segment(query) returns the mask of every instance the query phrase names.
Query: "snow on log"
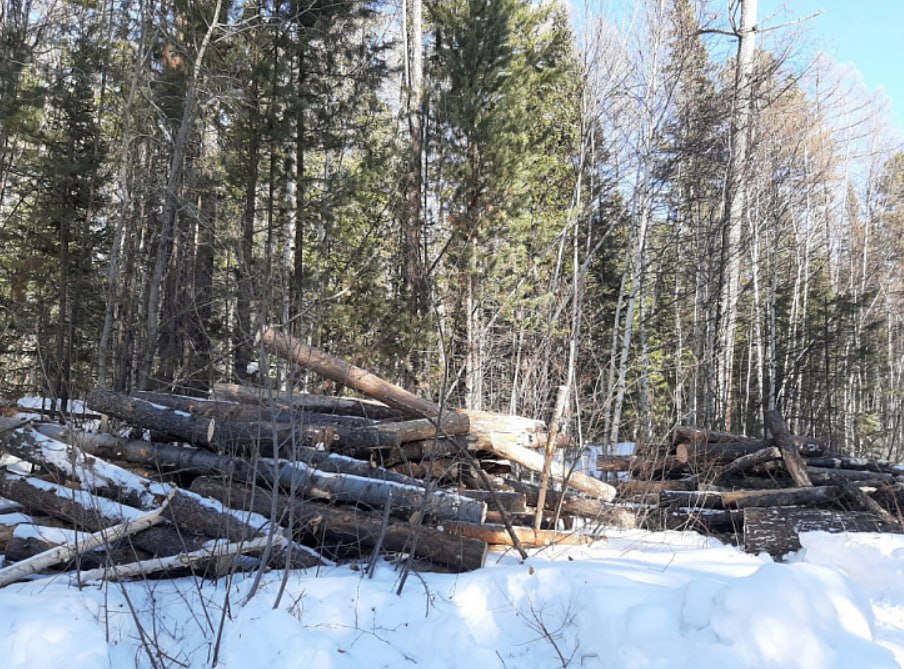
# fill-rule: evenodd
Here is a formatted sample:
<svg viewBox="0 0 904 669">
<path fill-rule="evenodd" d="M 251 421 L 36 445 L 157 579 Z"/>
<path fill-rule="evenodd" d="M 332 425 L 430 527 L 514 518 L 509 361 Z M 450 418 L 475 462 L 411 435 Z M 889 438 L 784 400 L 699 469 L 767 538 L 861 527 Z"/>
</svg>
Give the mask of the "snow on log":
<svg viewBox="0 0 904 669">
<path fill-rule="evenodd" d="M 452 537 L 434 528 L 391 520 L 384 524 L 382 514 L 353 507 L 336 507 L 279 494 L 276 499 L 277 514 L 281 518 L 292 517 L 294 527 L 300 527 L 305 534 L 326 545 L 340 550 L 346 545 L 359 553 L 374 547 L 381 539 L 384 550 L 411 554 L 457 571 L 477 569 L 484 565 L 487 551 L 486 543 L 478 540 Z M 192 483 L 192 491 L 216 499 L 237 509 L 245 509 L 261 513 L 270 509 L 273 502 L 272 493 L 261 490 L 251 491 L 244 487 L 201 476 Z"/>
</svg>

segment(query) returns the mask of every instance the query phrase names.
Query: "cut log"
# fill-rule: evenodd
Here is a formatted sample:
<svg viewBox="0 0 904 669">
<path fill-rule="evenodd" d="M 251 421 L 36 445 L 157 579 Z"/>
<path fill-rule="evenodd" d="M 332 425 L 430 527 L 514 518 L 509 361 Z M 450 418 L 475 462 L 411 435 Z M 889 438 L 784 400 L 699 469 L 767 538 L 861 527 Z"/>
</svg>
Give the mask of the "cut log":
<svg viewBox="0 0 904 669">
<path fill-rule="evenodd" d="M 413 441 L 373 454 L 370 459 L 374 466 L 390 467 L 396 465 L 411 462 L 440 458 L 460 452 L 461 446 L 453 439 L 442 438 Z"/>
<path fill-rule="evenodd" d="M 441 409 L 437 404 L 417 396 L 367 371 L 305 344 L 296 338 L 267 327 L 261 334 L 261 341 L 268 349 L 287 360 L 299 366 L 357 391 L 415 418 L 433 418 L 440 415 Z"/>
<path fill-rule="evenodd" d="M 272 538 L 262 537 L 247 541 L 231 543 L 219 542 L 190 552 L 121 565 L 113 565 L 93 570 L 78 572 L 72 576 L 73 582 L 84 583 L 100 580 L 126 580 L 141 577 L 151 573 L 164 572 L 200 565 L 224 558 L 233 558 L 239 555 L 264 552 L 271 543 L 279 547 L 281 538 L 277 536 Z"/>
<path fill-rule="evenodd" d="M 83 538 L 78 542 L 55 547 L 0 570 L 0 588 L 55 565 L 69 560 L 80 554 L 105 546 L 113 544 L 123 538 L 137 533 L 163 521 L 162 513 L 168 501 L 165 501 L 162 507 L 120 524 L 106 528 Z"/>
<path fill-rule="evenodd" d="M 374 428 L 388 439 L 386 443 L 402 443 L 460 435 L 468 433 L 471 427 L 470 418 L 466 412 L 452 411 L 444 412 L 438 426 L 437 419 L 433 418 L 396 422 L 381 423 Z"/>
<path fill-rule="evenodd" d="M 781 415 L 775 410 L 769 410 L 764 413 L 765 426 L 772 435 L 776 446 L 781 450 L 786 468 L 795 484 L 802 487 L 812 486 L 805 464 L 799 450 L 799 446 L 794 441 Z"/>
<path fill-rule="evenodd" d="M 759 465 L 776 460 L 781 459 L 782 455 L 781 451 L 775 447 L 769 447 L 746 455 L 741 456 L 731 462 L 723 468 L 715 473 L 714 480 L 721 480 L 735 474 L 748 471 Z"/>
<path fill-rule="evenodd" d="M 349 427 L 366 427 L 374 425 L 378 421 L 358 416 L 350 416 L 289 409 L 269 406 L 228 401 L 203 399 L 157 392 L 137 391 L 134 396 L 145 401 L 208 418 L 240 422 L 289 423 L 296 425 L 343 425 Z"/>
<path fill-rule="evenodd" d="M 837 456 L 817 456 L 807 458 L 806 463 L 809 467 L 817 467 L 829 469 L 840 469 L 895 473 L 894 465 L 871 458 L 861 457 Z"/>
<path fill-rule="evenodd" d="M 746 442 L 751 443 L 760 441 L 755 438 L 734 434 L 703 429 L 687 426 L 676 426 L 672 432 L 672 444 L 686 444 L 697 445 L 709 443 L 719 443 L 730 442 L 741 443 Z"/>
<path fill-rule="evenodd" d="M 215 383 L 212 394 L 215 399 L 269 406 L 271 405 L 320 413 L 359 417 L 378 420 L 399 420 L 404 418 L 406 414 L 383 404 L 364 399 L 326 396 L 313 394 L 276 391 L 260 387 Z"/>
<path fill-rule="evenodd" d="M 492 508 L 493 504 L 499 504 L 501 509 L 513 513 L 527 512 L 527 502 L 526 495 L 521 492 L 511 492 L 496 490 L 492 492 L 485 490 L 464 489 L 459 493 L 468 498 L 480 500 L 486 503 Z"/>
<path fill-rule="evenodd" d="M 433 528 L 390 520 L 385 526 L 380 514 L 351 507 L 335 508 L 315 502 L 304 501 L 284 495 L 277 495 L 277 509 L 281 517 L 293 516 L 293 525 L 301 528 L 308 536 L 333 546 L 351 546 L 361 553 L 372 548 L 382 536 L 382 545 L 387 550 L 406 553 L 412 552 L 415 556 L 458 571 L 477 569 L 484 565 L 487 551 L 486 543 L 478 540 L 453 538 Z M 234 484 L 227 484 L 208 478 L 199 478 L 192 483 L 192 490 L 237 508 L 261 512 L 271 508 L 272 494 L 257 489 L 253 494 L 245 488 Z"/>
<path fill-rule="evenodd" d="M 536 530 L 527 527 L 515 526 L 514 531 L 523 547 L 530 548 L 538 548 L 555 545 L 586 545 L 592 543 L 597 539 L 591 536 L 570 532 L 561 532 L 553 530 Z M 499 525 L 463 523 L 459 522 L 446 522 L 441 526 L 444 531 L 451 535 L 478 539 L 492 545 L 509 546 L 513 545 L 511 534 L 504 525 Z"/>
<path fill-rule="evenodd" d="M 607 472 L 625 472 L 631 470 L 639 459 L 632 455 L 598 455 L 596 461 L 596 466 L 597 470 Z"/>
<path fill-rule="evenodd" d="M 834 486 L 811 486 L 807 487 L 759 490 L 740 490 L 721 492 L 723 505 L 727 508 L 737 508 L 804 505 L 817 506 L 823 506 L 836 503 L 840 496 L 840 490 Z"/>
<path fill-rule="evenodd" d="M 199 449 L 118 438 L 111 435 L 73 430 L 57 425 L 41 424 L 35 426 L 36 431 L 54 439 L 72 444 L 89 453 L 105 458 L 145 465 L 158 470 L 182 470 L 209 473 L 232 474 L 245 480 L 251 480 L 253 470 L 245 461 Z M 420 481 L 376 467 L 366 462 L 336 454 L 316 451 L 308 448 L 297 448 L 293 454 L 295 459 L 325 472 L 357 475 L 409 485 L 420 485 Z"/>
<path fill-rule="evenodd" d="M 283 445 L 285 450 L 291 450 L 291 443 L 328 449 L 339 447 L 367 449 L 396 443 L 391 436 L 381 432 L 374 427 L 348 427 L 337 425 L 295 425 L 283 423 L 254 423 L 211 419 L 190 414 L 106 389 L 97 389 L 88 394 L 88 405 L 103 413 L 123 420 L 137 427 L 168 435 L 175 439 L 223 452 L 271 452 Z"/>
<path fill-rule="evenodd" d="M 239 459 L 178 447 L 162 447 L 146 442 L 114 439 L 112 443 L 119 458 L 151 464 L 164 460 L 174 467 L 190 467 L 196 471 L 211 473 L 225 473 L 243 481 L 264 481 L 273 486 L 277 485 L 296 494 L 334 500 L 343 503 L 360 503 L 382 509 L 391 493 L 394 515 L 406 518 L 415 513 L 422 513 L 442 519 L 455 519 L 481 523 L 485 517 L 486 504 L 442 491 L 427 492 L 422 485 L 410 485 L 390 480 L 381 480 L 344 473 L 338 474 L 323 471 L 300 462 L 276 461 L 265 458 L 258 459 L 256 468 Z M 370 466 L 366 463 L 358 463 L 365 468 Z M 329 461 L 337 462 L 335 455 Z"/>
<path fill-rule="evenodd" d="M 776 508 L 744 508 L 744 548 L 749 553 L 767 552 L 774 557 L 778 558 L 801 548 L 799 533 L 807 531 L 822 531 L 834 533 L 845 532 L 902 532 L 899 524 L 885 522 L 870 513 L 864 512 L 823 510 L 797 507 L 780 507 Z"/>
<path fill-rule="evenodd" d="M 659 501 L 662 506 L 678 507 L 682 507 L 694 509 L 704 508 L 711 509 L 723 509 L 722 495 L 718 492 L 708 491 L 663 491 L 659 493 Z"/>
<path fill-rule="evenodd" d="M 831 468 L 827 468 L 808 466 L 806 470 L 812 482 L 817 483 L 827 483 L 849 481 L 869 481 L 875 484 L 877 483 L 886 484 L 894 483 L 895 479 L 894 475 L 889 473 L 866 470 Z"/>
<path fill-rule="evenodd" d="M 598 498 L 604 501 L 611 501 L 616 495 L 616 489 L 612 486 L 579 472 L 572 472 L 567 469 L 557 462 L 552 462 L 550 469 L 550 476 L 552 480 L 561 485 L 567 481 L 567 486 Z M 510 444 L 493 444 L 494 453 L 535 472 L 542 472 L 545 461 L 544 455 L 521 446 Z"/>
<path fill-rule="evenodd" d="M 636 495 L 644 495 L 652 493 L 657 495 L 663 491 L 669 490 L 684 491 L 697 490 L 697 482 L 693 480 L 678 479 L 676 480 L 654 481 L 645 481 L 639 480 L 627 481 L 618 483 L 619 498 L 629 498 Z"/>
<path fill-rule="evenodd" d="M 62 519 L 74 526 L 92 533 L 141 516 L 142 512 L 138 509 L 103 498 L 84 491 L 70 489 L 48 482 L 7 472 L 0 472 L 0 494 L 17 501 L 30 511 Z M 153 555 L 164 555 L 199 548 L 207 538 L 188 532 L 181 532 L 170 526 L 160 526 L 143 531 L 129 540 L 137 547 Z"/>
<path fill-rule="evenodd" d="M 581 517 L 594 523 L 619 528 L 630 529 L 636 527 L 636 518 L 633 510 L 598 500 L 570 494 L 563 495 L 561 491 L 553 490 L 548 490 L 544 505 L 546 511 L 559 512 L 564 515 Z M 529 505 L 537 507 L 539 498 L 539 491 L 536 485 L 510 479 L 506 479 L 507 483 L 519 492 L 524 494 Z"/>
</svg>

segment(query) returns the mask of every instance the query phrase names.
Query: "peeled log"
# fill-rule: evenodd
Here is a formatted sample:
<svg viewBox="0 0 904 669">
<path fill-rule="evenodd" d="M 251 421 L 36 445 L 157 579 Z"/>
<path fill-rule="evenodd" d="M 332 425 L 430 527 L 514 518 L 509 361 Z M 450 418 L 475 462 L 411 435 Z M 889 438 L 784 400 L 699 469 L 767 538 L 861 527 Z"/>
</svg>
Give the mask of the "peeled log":
<svg viewBox="0 0 904 669">
<path fill-rule="evenodd" d="M 528 527 L 514 526 L 513 529 L 523 547 L 530 548 L 539 548 L 554 545 L 586 545 L 595 542 L 595 537 L 581 534 L 551 530 L 535 530 Z M 456 522 L 447 522 L 442 525 L 442 530 L 454 536 L 468 537 L 480 540 L 492 545 L 513 546 L 512 536 L 504 525 L 485 524 L 476 524 Z"/>
<path fill-rule="evenodd" d="M 365 370 L 303 343 L 296 338 L 267 327 L 261 334 L 261 341 L 268 349 L 287 360 L 324 377 L 358 391 L 367 396 L 378 400 L 415 418 L 432 418 L 441 414 L 441 408 L 431 401 L 419 397 Z"/>
<path fill-rule="evenodd" d="M 616 489 L 612 486 L 579 472 L 571 472 L 557 462 L 553 462 L 550 471 L 550 476 L 556 483 L 570 487 L 598 498 L 604 501 L 611 501 L 617 494 Z M 502 457 L 510 460 L 538 473 L 543 471 L 545 460 L 544 454 L 514 444 L 494 443 L 491 451 Z"/>
<path fill-rule="evenodd" d="M 391 520 L 384 526 L 382 515 L 352 507 L 335 508 L 320 503 L 300 500 L 284 495 L 277 495 L 277 514 L 283 518 L 291 514 L 296 525 L 302 528 L 305 533 L 319 542 L 352 546 L 360 552 L 374 547 L 382 535 L 382 547 L 389 551 L 412 552 L 417 557 L 460 571 L 483 567 L 488 549 L 485 542 L 466 538 L 454 538 L 433 528 L 398 522 Z M 214 498 L 227 505 L 260 513 L 269 513 L 272 501 L 272 493 L 257 489 L 253 494 L 247 488 L 202 477 L 192 482 L 192 491 Z"/>
</svg>

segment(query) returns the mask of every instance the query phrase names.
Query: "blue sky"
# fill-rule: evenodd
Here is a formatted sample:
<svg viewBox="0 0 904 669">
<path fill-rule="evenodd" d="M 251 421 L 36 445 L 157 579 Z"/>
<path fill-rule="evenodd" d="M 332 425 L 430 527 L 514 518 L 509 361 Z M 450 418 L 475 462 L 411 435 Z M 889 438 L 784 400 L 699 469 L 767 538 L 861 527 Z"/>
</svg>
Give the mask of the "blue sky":
<svg viewBox="0 0 904 669">
<path fill-rule="evenodd" d="M 807 22 L 804 27 L 809 36 L 810 48 L 823 51 L 842 63 L 852 64 L 861 72 L 865 83 L 871 89 L 883 88 L 892 103 L 892 112 L 899 131 L 904 135 L 904 0 L 759 0 L 758 16 L 766 27 L 780 24 L 796 18 L 808 16 L 821 10 L 821 14 Z"/>
</svg>

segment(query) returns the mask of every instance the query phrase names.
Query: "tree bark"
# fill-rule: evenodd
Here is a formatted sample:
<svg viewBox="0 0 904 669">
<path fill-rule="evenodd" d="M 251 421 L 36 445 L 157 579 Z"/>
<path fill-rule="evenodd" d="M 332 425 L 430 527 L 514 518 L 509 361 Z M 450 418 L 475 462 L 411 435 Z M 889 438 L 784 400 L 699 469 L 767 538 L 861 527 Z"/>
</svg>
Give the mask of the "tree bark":
<svg viewBox="0 0 904 669">
<path fill-rule="evenodd" d="M 836 503 L 841 495 L 839 489 L 834 486 L 812 486 L 807 487 L 758 490 L 740 490 L 721 492 L 723 505 L 727 508 L 768 507 L 803 505 L 822 506 Z"/>
<path fill-rule="evenodd" d="M 311 412 L 329 414 L 337 414 L 362 417 L 375 420 L 398 420 L 405 417 L 404 413 L 380 403 L 367 400 L 300 393 L 287 393 L 259 387 L 217 383 L 213 387 L 213 399 L 264 405 L 272 404 L 278 407 L 283 407 L 307 410 Z"/>
<path fill-rule="evenodd" d="M 767 410 L 764 414 L 765 426 L 773 436 L 774 442 L 782 452 L 784 463 L 795 484 L 799 486 L 812 486 L 811 482 L 804 462 L 783 418 L 776 410 Z"/>
<path fill-rule="evenodd" d="M 276 331 L 272 328 L 266 328 L 261 335 L 261 341 L 271 351 L 287 360 L 336 382 L 358 391 L 414 418 L 434 418 L 440 415 L 441 407 L 430 401 L 419 397 L 363 369 L 304 344 L 296 338 Z"/>
<path fill-rule="evenodd" d="M 767 552 L 777 558 L 801 548 L 799 534 L 804 531 L 847 532 L 888 532 L 901 533 L 901 526 L 896 523 L 888 523 L 878 519 L 874 514 L 863 512 L 822 510 L 796 507 L 782 507 L 778 508 L 744 508 L 744 549 L 749 553 Z"/>
<path fill-rule="evenodd" d="M 382 546 L 387 550 L 397 552 L 412 552 L 415 556 L 458 571 L 477 569 L 484 565 L 487 551 L 486 543 L 478 540 L 453 538 L 433 528 L 390 520 L 385 526 L 380 514 L 351 507 L 335 508 L 317 502 L 305 501 L 279 494 L 276 501 L 277 515 L 284 524 L 291 517 L 291 527 L 300 529 L 305 535 L 323 545 L 351 547 L 362 555 L 382 538 Z M 272 493 L 259 489 L 252 492 L 245 487 L 200 477 L 192 483 L 192 490 L 235 508 L 268 513 L 272 503 Z"/>
</svg>

